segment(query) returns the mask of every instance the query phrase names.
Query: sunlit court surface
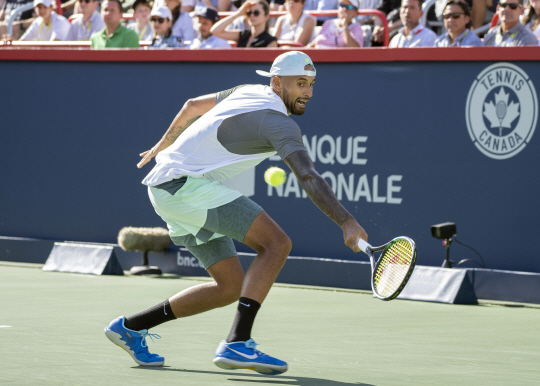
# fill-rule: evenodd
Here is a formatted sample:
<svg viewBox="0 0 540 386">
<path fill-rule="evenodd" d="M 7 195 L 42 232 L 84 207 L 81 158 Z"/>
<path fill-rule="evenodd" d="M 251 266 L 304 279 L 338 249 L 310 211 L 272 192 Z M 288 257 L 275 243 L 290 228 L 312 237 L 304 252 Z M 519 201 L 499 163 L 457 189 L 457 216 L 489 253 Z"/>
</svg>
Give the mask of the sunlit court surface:
<svg viewBox="0 0 540 386">
<path fill-rule="evenodd" d="M 162 337 L 154 342 L 148 339 L 150 351 L 165 356 L 165 367 L 139 368 L 130 356 L 106 338 L 102 329 L 115 317 L 136 312 L 146 305 L 150 306 L 204 279 L 165 275 L 161 277 L 103 276 L 42 272 L 41 266 L 0 263 L 0 385 L 250 385 L 254 384 L 310 386 L 389 385 L 540 385 L 540 333 L 540 309 L 535 306 L 512 304 L 487 304 L 468 306 L 397 300 L 386 302 L 376 299 L 367 292 L 275 285 L 260 311 L 252 333 L 263 351 L 289 362 L 289 371 L 279 376 L 265 376 L 245 370 L 225 371 L 213 365 L 212 361 L 217 344 L 227 336 L 236 308 L 236 304 L 195 316 L 166 323 L 149 331 Z"/>
</svg>

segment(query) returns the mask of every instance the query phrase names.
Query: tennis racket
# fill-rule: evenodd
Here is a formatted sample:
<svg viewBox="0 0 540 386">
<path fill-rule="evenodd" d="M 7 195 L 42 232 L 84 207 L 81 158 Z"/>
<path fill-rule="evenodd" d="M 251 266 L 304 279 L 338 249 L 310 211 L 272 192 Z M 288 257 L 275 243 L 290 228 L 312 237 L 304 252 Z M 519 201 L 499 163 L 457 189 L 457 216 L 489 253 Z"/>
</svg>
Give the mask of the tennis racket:
<svg viewBox="0 0 540 386">
<path fill-rule="evenodd" d="M 395 238 L 386 244 L 376 247 L 372 246 L 360 238 L 358 244 L 359 248 L 369 256 L 371 265 L 372 273 L 371 284 L 374 295 L 378 298 L 384 300 L 391 300 L 398 296 L 405 286 L 411 275 L 415 265 L 417 256 L 415 244 L 413 240 L 404 236 Z M 374 262 L 373 252 L 383 251 L 375 264 Z"/>
</svg>

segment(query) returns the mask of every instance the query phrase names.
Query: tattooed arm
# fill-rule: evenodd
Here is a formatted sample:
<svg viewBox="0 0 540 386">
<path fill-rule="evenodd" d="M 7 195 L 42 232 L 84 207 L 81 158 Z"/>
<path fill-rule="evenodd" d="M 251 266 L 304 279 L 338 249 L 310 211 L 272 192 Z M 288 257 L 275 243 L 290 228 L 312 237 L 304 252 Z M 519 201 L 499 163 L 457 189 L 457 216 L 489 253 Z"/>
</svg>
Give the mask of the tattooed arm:
<svg viewBox="0 0 540 386">
<path fill-rule="evenodd" d="M 137 167 L 140 168 L 150 161 L 154 157 L 162 151 L 174 143 L 180 134 L 199 118 L 215 106 L 216 94 L 211 94 L 188 100 L 184 105 L 171 124 L 167 131 L 158 143 L 151 149 L 140 154 L 142 160 L 138 163 Z"/>
<path fill-rule="evenodd" d="M 367 234 L 354 218 L 341 204 L 326 181 L 318 174 L 309 155 L 306 151 L 296 151 L 288 156 L 284 161 L 294 173 L 303 189 L 320 210 L 342 228 L 344 237 L 344 243 L 355 252 L 359 252 L 358 243 L 358 239 L 361 238 L 367 241 Z"/>
</svg>

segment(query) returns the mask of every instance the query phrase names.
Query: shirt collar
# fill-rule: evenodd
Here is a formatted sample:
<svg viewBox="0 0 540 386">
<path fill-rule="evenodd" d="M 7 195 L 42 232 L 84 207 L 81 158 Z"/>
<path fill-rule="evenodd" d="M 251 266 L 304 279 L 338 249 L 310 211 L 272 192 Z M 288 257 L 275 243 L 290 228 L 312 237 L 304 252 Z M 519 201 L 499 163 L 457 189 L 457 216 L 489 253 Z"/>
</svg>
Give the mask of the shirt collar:
<svg viewBox="0 0 540 386">
<path fill-rule="evenodd" d="M 502 30 L 502 25 L 500 31 L 501 33 L 506 34 L 512 34 L 519 31 L 523 28 L 523 26 L 520 21 L 516 25 L 509 29 L 505 32 L 503 33 Z"/>
<path fill-rule="evenodd" d="M 95 21 L 98 16 L 99 18 L 99 13 L 96 11 L 94 11 L 94 12 L 90 18 L 89 21 L 91 22 Z"/>
<path fill-rule="evenodd" d="M 199 34 L 197 38 L 198 38 L 201 43 L 203 42 L 207 42 L 211 41 L 211 39 L 215 36 L 211 34 L 208 38 L 205 39 Z"/>
<path fill-rule="evenodd" d="M 408 36 L 413 36 L 415 35 L 423 29 L 424 27 L 420 22 L 410 33 Z M 399 31 L 402 35 L 406 36 L 404 32 L 405 28 L 406 27 L 402 27 Z"/>
<path fill-rule="evenodd" d="M 451 38 L 449 32 L 448 32 L 446 36 L 449 44 L 457 44 L 456 43 L 457 41 L 460 45 L 461 44 L 466 34 L 467 34 L 469 30 L 467 27 L 463 32 L 463 33 L 458 36 L 458 37 L 454 39 L 453 43 L 451 42 Z"/>
<path fill-rule="evenodd" d="M 99 17 L 99 13 L 98 15 L 97 11 L 94 11 L 94 12 L 88 20 L 89 21 L 85 24 L 81 14 L 81 25 L 86 27 L 89 23 L 93 23 L 96 19 L 96 17 Z"/>
<path fill-rule="evenodd" d="M 110 39 L 116 35 L 123 27 L 120 23 L 116 31 L 112 34 L 107 37 L 106 31 L 106 27 L 102 32 L 102 34 L 103 38 L 108 39 L 106 38 Z"/>
</svg>

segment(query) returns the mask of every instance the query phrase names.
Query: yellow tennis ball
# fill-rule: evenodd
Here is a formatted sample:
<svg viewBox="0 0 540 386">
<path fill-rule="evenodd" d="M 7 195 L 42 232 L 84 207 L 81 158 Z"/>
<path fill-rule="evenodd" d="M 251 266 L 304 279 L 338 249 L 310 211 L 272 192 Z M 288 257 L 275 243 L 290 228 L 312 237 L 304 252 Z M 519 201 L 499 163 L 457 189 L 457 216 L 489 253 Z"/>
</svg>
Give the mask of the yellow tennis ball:
<svg viewBox="0 0 540 386">
<path fill-rule="evenodd" d="M 286 173 L 283 169 L 276 167 L 271 167 L 265 171 L 264 177 L 265 181 L 270 185 L 274 186 L 278 186 L 282 184 L 286 181 Z"/>
</svg>

